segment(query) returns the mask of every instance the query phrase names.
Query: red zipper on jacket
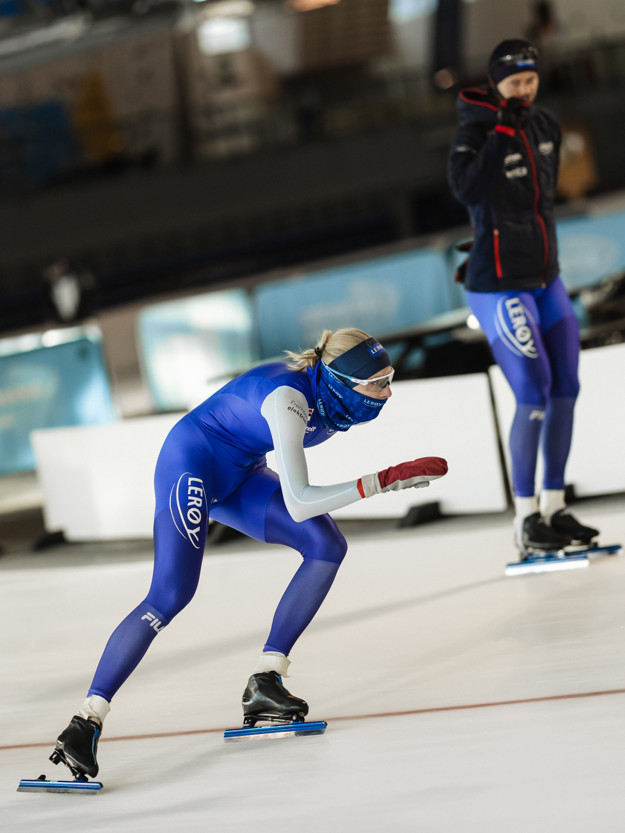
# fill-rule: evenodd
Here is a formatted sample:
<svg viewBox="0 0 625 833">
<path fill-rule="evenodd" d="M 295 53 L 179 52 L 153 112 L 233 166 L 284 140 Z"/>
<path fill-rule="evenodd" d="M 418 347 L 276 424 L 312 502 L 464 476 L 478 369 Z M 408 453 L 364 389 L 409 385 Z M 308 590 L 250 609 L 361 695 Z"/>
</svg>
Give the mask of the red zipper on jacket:
<svg viewBox="0 0 625 833">
<path fill-rule="evenodd" d="M 534 210 L 542 231 L 544 246 L 544 258 L 541 276 L 541 284 L 544 288 L 546 284 L 545 277 L 545 269 L 548 261 L 549 253 L 549 246 L 547 233 L 544 221 L 538 210 L 538 203 L 540 195 L 540 191 L 535 161 L 528 139 L 524 130 L 519 128 L 519 132 L 524 142 L 530 161 L 535 191 Z"/>
<path fill-rule="evenodd" d="M 499 238 L 499 229 L 494 227 L 493 232 L 493 240 L 494 252 L 496 271 L 497 278 L 501 279 L 503 275 L 501 261 L 500 257 Z"/>
</svg>

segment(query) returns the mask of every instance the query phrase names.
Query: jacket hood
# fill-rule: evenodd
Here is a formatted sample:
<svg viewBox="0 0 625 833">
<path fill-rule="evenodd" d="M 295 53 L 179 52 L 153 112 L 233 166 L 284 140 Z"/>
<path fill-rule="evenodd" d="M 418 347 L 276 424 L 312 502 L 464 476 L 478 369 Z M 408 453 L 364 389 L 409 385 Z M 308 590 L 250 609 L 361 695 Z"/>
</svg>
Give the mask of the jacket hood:
<svg viewBox="0 0 625 833">
<path fill-rule="evenodd" d="M 485 123 L 491 125 L 495 125 L 499 104 L 499 100 L 494 90 L 489 86 L 483 86 L 464 89 L 460 91 L 457 101 L 457 111 L 460 125 L 464 126 L 473 123 Z M 534 111 L 535 104 L 533 103 L 527 108 L 526 117 Z"/>
<path fill-rule="evenodd" d="M 495 125 L 498 106 L 498 102 L 493 90 L 489 87 L 475 87 L 461 90 L 458 96 L 457 103 L 457 111 L 460 124 L 463 125 L 479 122 L 483 122 Z"/>
</svg>

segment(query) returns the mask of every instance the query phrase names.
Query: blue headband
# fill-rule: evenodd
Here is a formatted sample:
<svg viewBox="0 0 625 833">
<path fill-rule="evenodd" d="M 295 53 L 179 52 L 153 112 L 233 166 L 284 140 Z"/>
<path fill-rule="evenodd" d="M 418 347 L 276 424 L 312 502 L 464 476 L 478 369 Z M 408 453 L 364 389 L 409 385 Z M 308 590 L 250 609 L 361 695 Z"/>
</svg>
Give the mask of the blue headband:
<svg viewBox="0 0 625 833">
<path fill-rule="evenodd" d="M 329 363 L 328 367 L 335 370 L 344 375 L 362 379 L 367 379 L 384 369 L 390 366 L 390 359 L 385 349 L 375 338 L 369 337 L 344 353 Z"/>
</svg>

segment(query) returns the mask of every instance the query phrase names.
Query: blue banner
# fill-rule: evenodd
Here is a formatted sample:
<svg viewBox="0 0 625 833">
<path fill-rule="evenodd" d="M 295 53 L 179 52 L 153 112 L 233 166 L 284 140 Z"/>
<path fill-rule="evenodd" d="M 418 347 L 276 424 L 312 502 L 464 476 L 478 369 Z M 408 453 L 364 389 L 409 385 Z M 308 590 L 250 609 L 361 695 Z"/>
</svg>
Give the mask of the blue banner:
<svg viewBox="0 0 625 833">
<path fill-rule="evenodd" d="M 314 345 L 323 330 L 356 327 L 378 336 L 405 329 L 463 305 L 461 297 L 450 278 L 446 257 L 438 250 L 426 248 L 327 269 L 261 285 L 254 293 L 262 356 L 266 358 L 280 355 L 284 349 L 296 350 Z"/>
<path fill-rule="evenodd" d="M 557 222 L 557 233 L 560 265 L 562 278 L 568 290 L 572 291 L 596 284 L 603 279 L 625 269 L 625 211 L 610 214 L 563 219 Z"/>
<path fill-rule="evenodd" d="M 30 432 L 36 429 L 109 423 L 116 418 L 111 389 L 99 341 L 85 337 L 74 341 L 14 354 L 0 356 L 0 475 L 35 469 L 35 460 L 30 440 Z"/>
<path fill-rule="evenodd" d="M 251 306 L 247 292 L 238 288 L 204 294 L 148 306 L 139 313 L 138 326 L 143 366 L 156 408 L 160 411 L 186 409 L 207 397 L 213 391 L 212 380 L 236 374 L 246 369 L 258 359 Z"/>
</svg>

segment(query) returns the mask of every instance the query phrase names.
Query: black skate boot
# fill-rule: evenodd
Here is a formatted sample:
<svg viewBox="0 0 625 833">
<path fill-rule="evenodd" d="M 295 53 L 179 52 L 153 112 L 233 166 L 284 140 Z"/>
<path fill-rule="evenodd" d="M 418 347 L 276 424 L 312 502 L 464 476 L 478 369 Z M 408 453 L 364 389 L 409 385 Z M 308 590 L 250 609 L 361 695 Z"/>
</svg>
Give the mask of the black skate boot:
<svg viewBox="0 0 625 833">
<path fill-rule="evenodd" d="M 308 704 L 303 700 L 294 696 L 283 686 L 281 678 L 277 672 L 271 671 L 254 674 L 250 677 L 242 699 L 244 715 L 244 725 L 253 727 L 260 720 L 291 722 L 303 720 L 307 714 L 309 709 Z"/>
<path fill-rule="evenodd" d="M 594 528 L 585 526 L 577 521 L 577 520 L 565 507 L 552 515 L 550 522 L 550 528 L 559 534 L 568 536 L 570 543 L 586 545 L 590 544 L 599 534 L 599 530 Z"/>
<path fill-rule="evenodd" d="M 532 550 L 549 551 L 556 551 L 562 549 L 570 543 L 569 537 L 553 529 L 546 524 L 538 511 L 524 518 L 522 529 L 522 554 L 527 554 L 527 552 Z"/>
<path fill-rule="evenodd" d="M 61 733 L 56 742 L 56 747 L 49 759 L 54 763 L 63 762 L 68 766 L 77 779 L 86 775 L 94 778 L 100 769 L 96 758 L 98 742 L 101 732 L 101 728 L 95 721 L 87 720 L 80 716 L 75 715 L 66 729 Z"/>
</svg>

